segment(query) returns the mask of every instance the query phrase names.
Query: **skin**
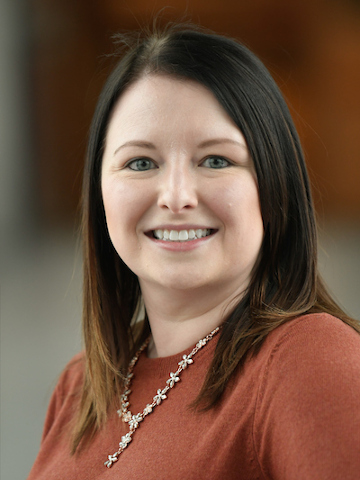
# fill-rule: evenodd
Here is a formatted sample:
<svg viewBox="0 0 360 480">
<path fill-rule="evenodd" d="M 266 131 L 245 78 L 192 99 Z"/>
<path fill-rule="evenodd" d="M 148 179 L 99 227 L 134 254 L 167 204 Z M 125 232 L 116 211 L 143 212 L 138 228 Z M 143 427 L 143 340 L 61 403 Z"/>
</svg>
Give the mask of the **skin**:
<svg viewBox="0 0 360 480">
<path fill-rule="evenodd" d="M 255 171 L 243 135 L 210 91 L 198 83 L 162 75 L 146 75 L 130 86 L 118 100 L 109 123 L 102 165 L 102 191 L 108 229 L 112 242 L 119 255 L 132 271 L 138 276 L 153 335 L 148 354 L 152 357 L 173 355 L 190 347 L 221 323 L 223 317 L 247 287 L 254 264 L 258 256 L 263 237 L 263 227 Z M 187 243 L 158 241 L 152 234 L 154 229 L 179 230 L 197 228 L 211 229 L 211 235 Z"/>
</svg>

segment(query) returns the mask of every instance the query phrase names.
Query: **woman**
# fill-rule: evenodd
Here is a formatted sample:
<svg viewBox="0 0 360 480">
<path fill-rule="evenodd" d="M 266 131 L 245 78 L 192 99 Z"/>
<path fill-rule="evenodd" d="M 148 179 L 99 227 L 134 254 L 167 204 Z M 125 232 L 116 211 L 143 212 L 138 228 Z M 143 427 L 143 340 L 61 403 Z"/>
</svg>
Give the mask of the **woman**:
<svg viewBox="0 0 360 480">
<path fill-rule="evenodd" d="M 84 279 L 84 327 L 85 353 L 75 358 L 64 371 L 50 403 L 40 452 L 29 479 L 187 478 L 232 479 L 356 479 L 360 470 L 360 358 L 359 325 L 343 313 L 326 291 L 317 271 L 316 229 L 309 183 L 300 143 L 285 102 L 266 68 L 248 49 L 230 39 L 189 29 L 173 28 L 138 41 L 114 69 L 101 94 L 91 128 L 83 191 Z"/>
</svg>

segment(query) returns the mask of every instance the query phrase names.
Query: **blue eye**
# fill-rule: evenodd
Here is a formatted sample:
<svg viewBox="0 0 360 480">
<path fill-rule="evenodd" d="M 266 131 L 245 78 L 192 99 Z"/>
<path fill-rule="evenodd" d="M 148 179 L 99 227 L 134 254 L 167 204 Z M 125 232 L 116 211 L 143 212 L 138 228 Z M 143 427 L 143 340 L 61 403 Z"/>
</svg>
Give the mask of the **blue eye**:
<svg viewBox="0 0 360 480">
<path fill-rule="evenodd" d="M 146 171 L 151 169 L 155 169 L 156 167 L 153 161 L 149 159 L 145 158 L 139 158 L 132 161 L 127 164 L 127 167 L 135 171 Z"/>
<path fill-rule="evenodd" d="M 206 167 L 209 168 L 216 169 L 220 169 L 225 168 L 231 165 L 229 161 L 223 157 L 219 156 L 209 156 L 203 161 L 201 165 Z"/>
</svg>

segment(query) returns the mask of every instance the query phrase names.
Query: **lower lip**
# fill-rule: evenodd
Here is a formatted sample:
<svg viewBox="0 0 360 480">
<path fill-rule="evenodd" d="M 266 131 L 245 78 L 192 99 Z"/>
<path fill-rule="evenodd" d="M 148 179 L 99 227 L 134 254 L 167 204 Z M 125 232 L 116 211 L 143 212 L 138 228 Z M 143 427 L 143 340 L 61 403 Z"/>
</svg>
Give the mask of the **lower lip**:
<svg viewBox="0 0 360 480">
<path fill-rule="evenodd" d="M 181 242 L 160 240 L 153 237 L 147 237 L 153 242 L 160 247 L 170 251 L 178 251 L 183 252 L 192 250 L 202 245 L 209 240 L 214 236 L 216 232 L 210 235 L 203 237 L 199 239 L 189 240 Z"/>
</svg>

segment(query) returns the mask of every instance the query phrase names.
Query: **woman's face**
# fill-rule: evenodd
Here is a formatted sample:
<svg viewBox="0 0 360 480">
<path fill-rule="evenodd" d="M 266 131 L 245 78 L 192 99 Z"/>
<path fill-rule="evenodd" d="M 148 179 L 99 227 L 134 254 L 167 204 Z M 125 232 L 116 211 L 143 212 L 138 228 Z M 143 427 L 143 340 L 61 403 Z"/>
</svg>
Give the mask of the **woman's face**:
<svg viewBox="0 0 360 480">
<path fill-rule="evenodd" d="M 120 257 L 138 277 L 141 287 L 192 290 L 202 288 L 240 292 L 246 288 L 263 239 L 263 227 L 255 172 L 243 135 L 210 91 L 196 82 L 158 75 L 143 76 L 128 88 L 117 102 L 110 120 L 103 159 L 101 185 L 108 229 L 112 242 Z"/>
</svg>

